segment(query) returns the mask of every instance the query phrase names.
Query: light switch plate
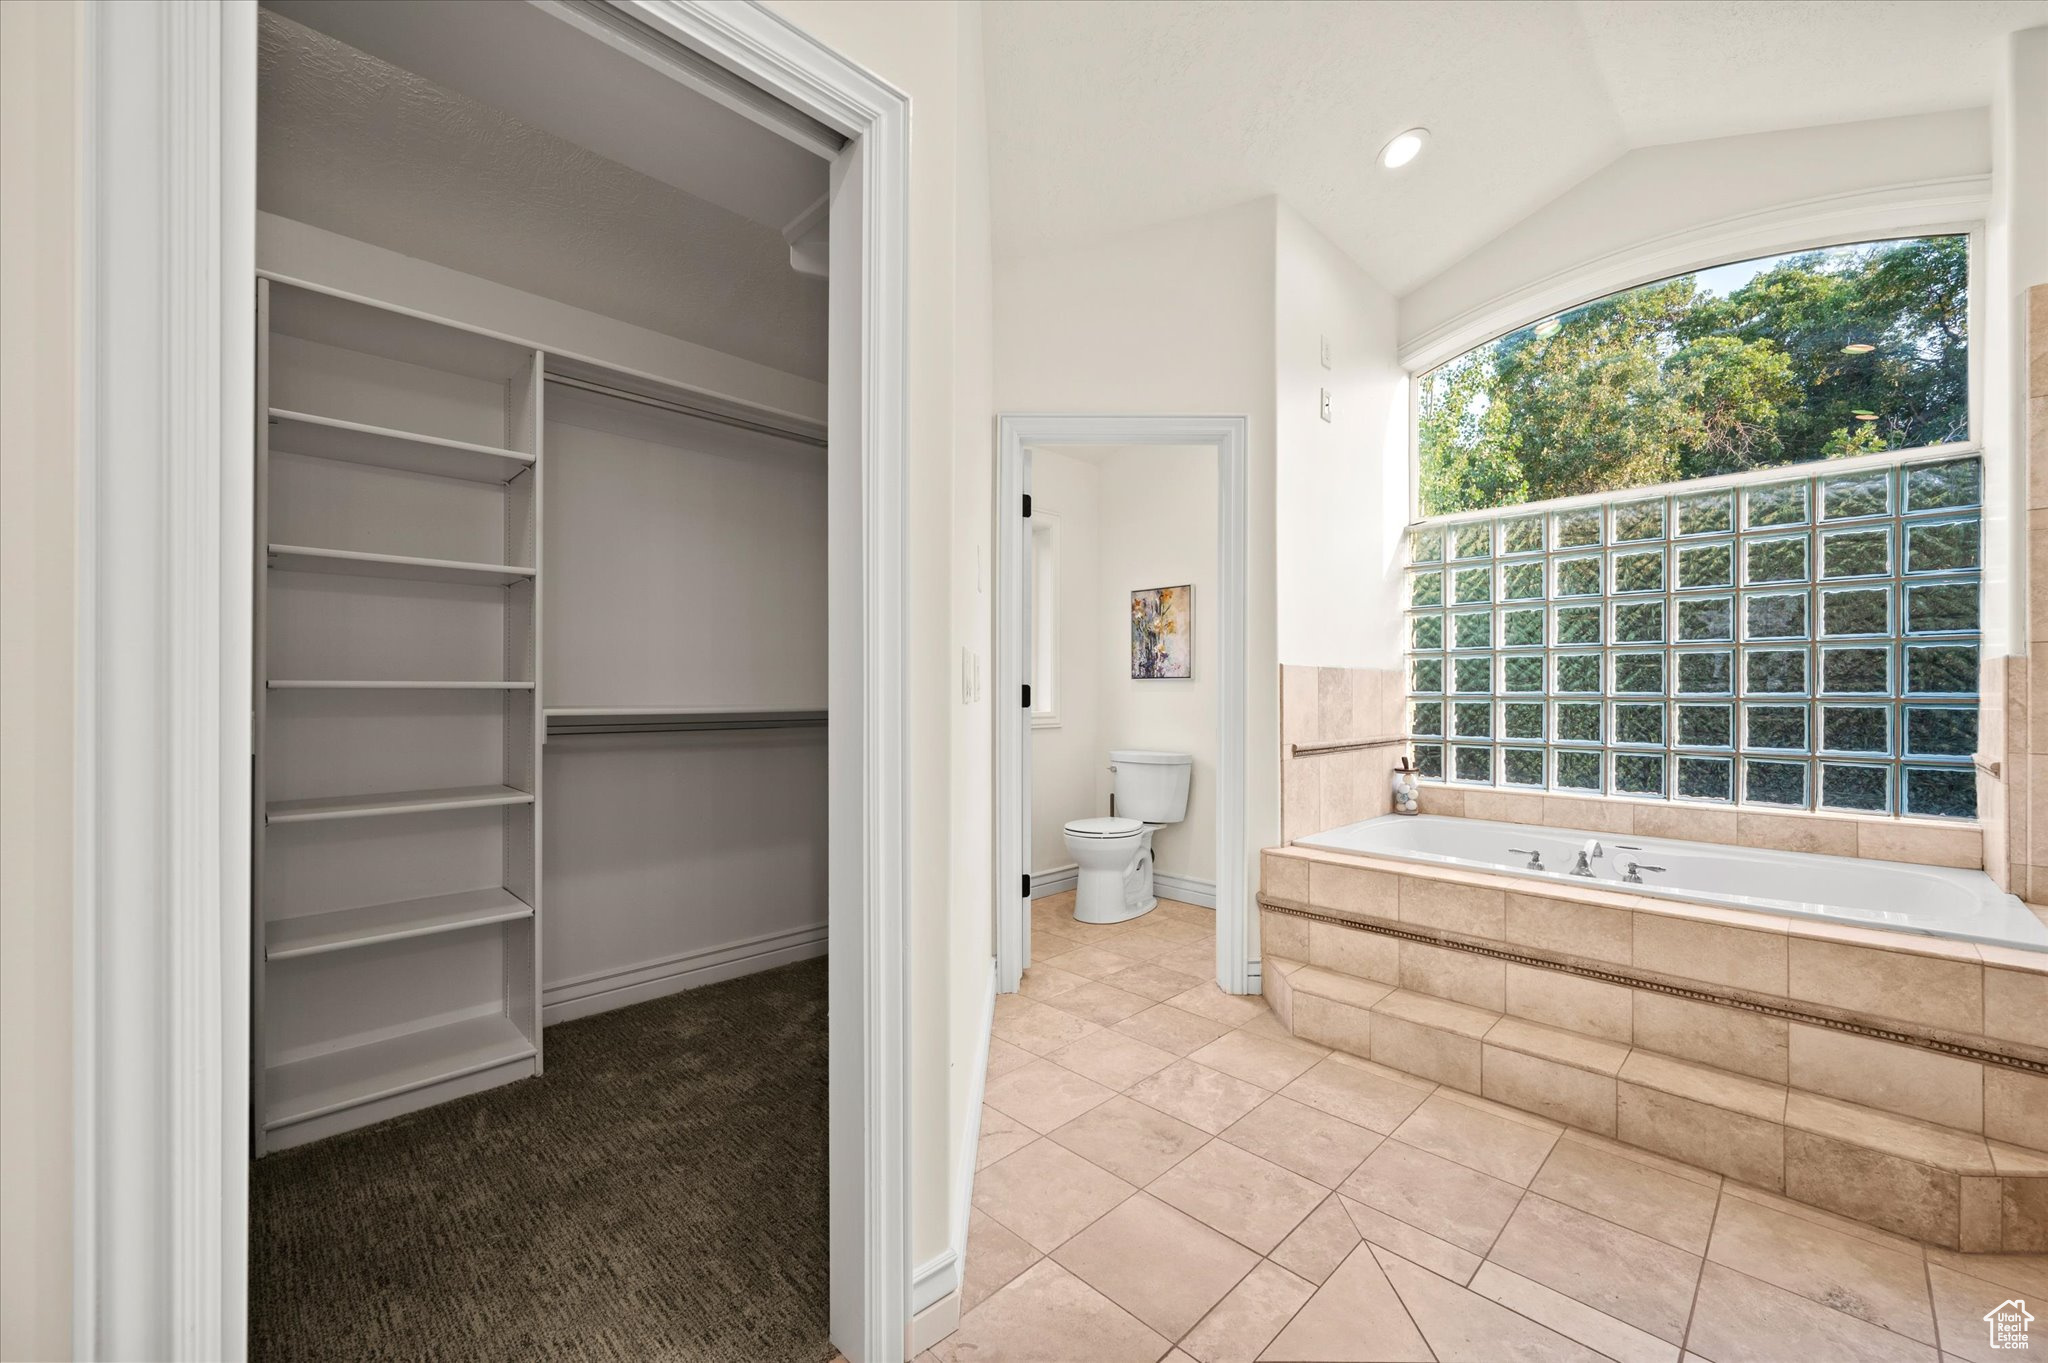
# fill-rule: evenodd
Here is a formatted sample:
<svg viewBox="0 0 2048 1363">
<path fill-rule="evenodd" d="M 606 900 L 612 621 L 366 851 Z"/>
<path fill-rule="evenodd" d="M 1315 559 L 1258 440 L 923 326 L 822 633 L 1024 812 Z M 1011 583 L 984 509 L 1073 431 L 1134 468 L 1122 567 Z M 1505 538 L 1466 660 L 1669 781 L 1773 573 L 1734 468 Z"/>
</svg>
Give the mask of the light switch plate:
<svg viewBox="0 0 2048 1363">
<path fill-rule="evenodd" d="M 1332 356 L 1330 342 L 1328 336 L 1320 336 L 1320 362 L 1322 367 L 1326 369 L 1332 368 Z"/>
<path fill-rule="evenodd" d="M 1332 421 L 1332 403 L 1330 390 L 1323 388 L 1320 392 L 1319 412 L 1321 420 L 1327 423 Z"/>
</svg>

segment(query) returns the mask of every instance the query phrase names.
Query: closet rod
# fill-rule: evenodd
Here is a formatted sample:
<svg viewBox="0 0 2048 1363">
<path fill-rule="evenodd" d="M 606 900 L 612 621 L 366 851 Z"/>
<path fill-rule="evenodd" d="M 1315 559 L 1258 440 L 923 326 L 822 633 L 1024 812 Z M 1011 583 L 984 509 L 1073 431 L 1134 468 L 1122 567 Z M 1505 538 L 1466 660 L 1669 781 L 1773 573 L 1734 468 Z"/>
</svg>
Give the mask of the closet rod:
<svg viewBox="0 0 2048 1363">
<path fill-rule="evenodd" d="M 822 449 L 828 444 L 825 438 L 810 432 L 753 420 L 713 409 L 655 397 L 581 378 L 557 373 L 547 373 L 546 382 L 755 432 L 792 440 Z"/>
<path fill-rule="evenodd" d="M 824 712 L 807 712 L 780 716 L 721 717 L 706 716 L 582 717 L 549 717 L 547 735 L 550 739 L 576 736 L 824 728 L 829 722 Z"/>
</svg>

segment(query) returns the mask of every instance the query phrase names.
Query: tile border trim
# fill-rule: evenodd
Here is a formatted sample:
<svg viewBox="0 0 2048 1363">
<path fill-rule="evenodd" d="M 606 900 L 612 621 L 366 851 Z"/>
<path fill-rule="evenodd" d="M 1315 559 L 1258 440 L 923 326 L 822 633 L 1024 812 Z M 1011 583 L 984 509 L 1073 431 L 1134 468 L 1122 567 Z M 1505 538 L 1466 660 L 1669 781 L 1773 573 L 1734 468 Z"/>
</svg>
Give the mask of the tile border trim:
<svg viewBox="0 0 2048 1363">
<path fill-rule="evenodd" d="M 1929 1035 L 1866 1024 L 1782 1004 L 1765 1003 L 1735 995 L 1671 984 L 1655 977 L 1607 968 L 1590 966 L 1388 924 L 1360 922 L 1261 897 L 1257 900 L 1260 910 L 1334 926 L 1467 953 L 1633 989 L 1638 989 L 1763 1015 L 1830 1030 L 1849 1033 L 2048 1078 L 2048 1061 L 1956 1042 Z"/>
</svg>

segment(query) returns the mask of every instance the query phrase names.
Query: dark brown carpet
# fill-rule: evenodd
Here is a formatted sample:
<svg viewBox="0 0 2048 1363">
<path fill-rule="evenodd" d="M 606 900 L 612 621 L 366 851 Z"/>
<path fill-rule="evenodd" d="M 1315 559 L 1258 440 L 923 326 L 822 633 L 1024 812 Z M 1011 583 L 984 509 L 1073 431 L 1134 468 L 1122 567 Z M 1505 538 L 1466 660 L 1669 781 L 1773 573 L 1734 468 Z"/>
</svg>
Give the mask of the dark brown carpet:
<svg viewBox="0 0 2048 1363">
<path fill-rule="evenodd" d="M 258 1160 L 251 1187 L 250 1347 L 257 1360 L 686 1360 L 690 1363 L 819 1363 L 834 1353 L 828 1341 L 826 961 L 817 959 L 546 1029 L 546 1075 Z"/>
</svg>

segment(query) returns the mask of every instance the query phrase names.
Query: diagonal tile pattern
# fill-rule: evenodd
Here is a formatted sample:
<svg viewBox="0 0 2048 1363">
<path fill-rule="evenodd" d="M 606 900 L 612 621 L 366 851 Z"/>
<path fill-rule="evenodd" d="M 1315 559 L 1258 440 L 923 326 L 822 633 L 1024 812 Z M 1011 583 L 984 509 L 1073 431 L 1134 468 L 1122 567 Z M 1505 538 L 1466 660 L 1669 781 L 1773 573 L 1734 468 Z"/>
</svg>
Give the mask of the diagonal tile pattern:
<svg viewBox="0 0 2048 1363">
<path fill-rule="evenodd" d="M 1207 910 L 1162 901 L 1161 912 L 1109 929 L 1072 922 L 1070 896 L 1034 905 L 1037 958 L 1023 993 L 1000 1001 L 981 1137 L 959 1327 L 917 1363 L 1592 1363 L 1783 1363 L 1812 1360 L 1994 1363 L 1980 1317 L 2012 1296 L 2048 1297 L 2048 1255 L 1965 1255 L 1928 1246 L 1598 1135 L 1567 1128 L 1410 1075 L 1291 1039 L 1262 1003 L 1173 978 L 1175 954 L 1201 966 Z"/>
</svg>

